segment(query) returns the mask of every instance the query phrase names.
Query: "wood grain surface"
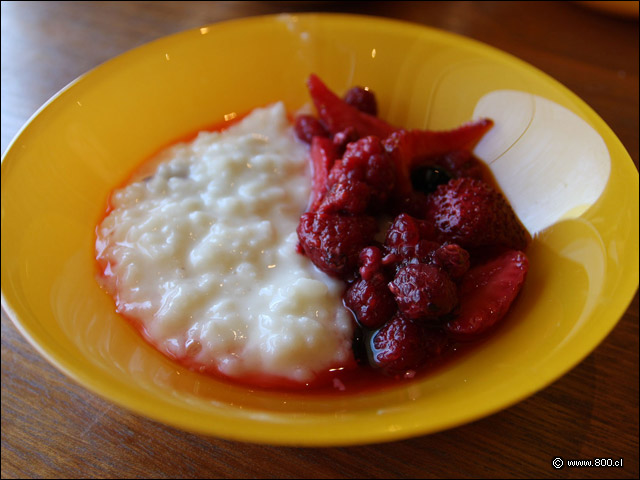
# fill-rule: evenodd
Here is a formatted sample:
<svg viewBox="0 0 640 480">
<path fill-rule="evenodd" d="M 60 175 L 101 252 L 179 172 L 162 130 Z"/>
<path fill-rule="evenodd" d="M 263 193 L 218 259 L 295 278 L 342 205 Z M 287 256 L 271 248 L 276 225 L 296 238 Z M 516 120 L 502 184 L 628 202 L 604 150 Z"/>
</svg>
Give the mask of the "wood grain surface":
<svg viewBox="0 0 640 480">
<path fill-rule="evenodd" d="M 539 393 L 512 407 L 476 422 L 436 434 L 386 444 L 340 448 L 287 448 L 238 443 L 183 432 L 138 416 L 93 395 L 54 369 L 24 340 L 3 311 L 2 318 L 2 478 L 132 477 L 315 478 L 463 478 L 558 477 L 581 478 L 638 478 L 638 294 L 614 330 L 593 353 L 569 373 Z M 617 134 L 638 166 L 638 21 L 607 16 L 571 2 L 227 2 L 2 2 L 2 32 L 1 139 L 3 152 L 25 121 L 50 97 L 80 74 L 127 50 L 163 36 L 194 27 L 238 17 L 287 11 L 338 11 L 399 18 L 463 34 L 513 54 L 553 76 L 590 104 Z M 551 461 L 556 455 L 568 459 L 623 458 L 623 468 L 552 468 Z"/>
</svg>

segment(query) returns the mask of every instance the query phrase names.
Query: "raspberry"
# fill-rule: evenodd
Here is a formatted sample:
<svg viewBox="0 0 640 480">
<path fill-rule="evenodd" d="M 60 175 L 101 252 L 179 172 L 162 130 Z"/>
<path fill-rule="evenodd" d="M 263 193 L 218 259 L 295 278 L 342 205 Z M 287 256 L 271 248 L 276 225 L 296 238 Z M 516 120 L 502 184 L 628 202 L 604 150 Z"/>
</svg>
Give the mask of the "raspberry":
<svg viewBox="0 0 640 480">
<path fill-rule="evenodd" d="M 390 251 L 395 252 L 399 250 L 399 248 L 406 244 L 415 245 L 421 239 L 421 231 L 419 221 L 407 214 L 403 213 L 403 214 L 398 215 L 388 229 L 385 240 L 385 245 Z"/>
<path fill-rule="evenodd" d="M 427 205 L 426 220 L 435 226 L 439 241 L 456 243 L 465 248 L 499 246 L 516 249 L 524 249 L 529 242 L 529 235 L 521 224 L 504 196 L 483 181 L 469 178 L 453 179 L 445 185 L 441 185 L 429 197 Z"/>
<path fill-rule="evenodd" d="M 421 322 L 398 315 L 375 333 L 371 342 L 373 365 L 384 370 L 387 374 L 402 374 L 409 370 L 416 369 L 423 365 L 430 358 L 441 355 L 448 345 L 447 337 L 439 330 L 430 330 Z"/>
<path fill-rule="evenodd" d="M 371 188 L 370 207 L 377 209 L 384 207 L 394 187 L 394 169 L 391 158 L 384 150 L 382 143 L 377 137 L 369 136 L 348 144 L 342 159 L 337 160 L 329 173 L 328 182 L 329 187 L 335 184 L 357 181 L 364 182 Z"/>
<path fill-rule="evenodd" d="M 382 144 L 378 138 L 373 136 L 369 136 L 360 139 L 347 145 L 346 150 L 341 160 L 337 162 L 334 168 L 330 173 L 329 182 L 338 182 L 347 178 L 357 179 L 362 181 L 366 179 L 369 159 L 373 155 L 385 154 Z"/>
<path fill-rule="evenodd" d="M 361 279 L 352 284 L 345 294 L 344 298 L 345 304 L 354 314 L 359 324 L 367 328 L 374 329 L 380 327 L 389 320 L 396 311 L 397 307 L 393 296 L 387 286 L 385 278 L 381 273 L 377 273 L 368 280 Z"/>
<path fill-rule="evenodd" d="M 433 256 L 434 263 L 442 268 L 453 279 L 459 279 L 466 273 L 470 266 L 470 257 L 469 253 L 457 244 L 444 244 L 434 251 Z"/>
<path fill-rule="evenodd" d="M 373 217 L 365 216 L 345 216 L 308 212 L 302 215 L 297 230 L 298 236 L 302 250 L 318 268 L 329 275 L 346 280 L 352 279 L 358 266 L 358 257 L 361 249 L 370 244 L 377 230 L 377 222 Z"/>
<path fill-rule="evenodd" d="M 380 210 L 386 209 L 388 201 L 391 197 L 395 187 L 395 170 L 390 157 L 386 152 L 370 155 L 367 163 L 366 176 L 366 183 L 371 186 L 375 196 L 374 197 L 372 203 L 373 208 Z"/>
<path fill-rule="evenodd" d="M 424 263 L 428 261 L 432 252 L 439 246 L 429 240 L 432 234 L 428 224 L 405 213 L 402 213 L 395 218 L 387 232 L 384 245 L 385 246 L 386 258 L 382 261 L 386 264 L 397 264 L 400 262 L 416 261 Z"/>
<path fill-rule="evenodd" d="M 367 210 L 372 196 L 371 189 L 366 183 L 356 180 L 350 181 L 350 180 L 334 184 L 326 194 L 319 207 L 317 212 L 324 213 L 336 213 L 356 215 L 363 213 Z"/>
<path fill-rule="evenodd" d="M 439 243 L 427 240 L 420 240 L 417 245 L 413 248 L 413 251 L 409 250 L 406 252 L 409 256 L 407 260 L 412 263 L 431 263 L 435 252 L 439 247 Z"/>
<path fill-rule="evenodd" d="M 303 141 L 310 144 L 314 136 L 327 137 L 328 133 L 317 118 L 311 115 L 298 115 L 295 121 L 294 128 L 297 137 Z"/>
<path fill-rule="evenodd" d="M 363 249 L 359 255 L 359 272 L 361 277 L 365 280 L 370 280 L 373 276 L 375 274 L 382 271 L 382 251 L 377 247 L 371 246 Z"/>
<path fill-rule="evenodd" d="M 406 317 L 414 319 L 432 319 L 449 313 L 456 307 L 458 302 L 456 286 L 445 272 L 437 266 L 424 264 L 410 264 L 400 268 L 393 281 L 389 283 L 389 288 L 394 295 L 399 309 Z"/>
<path fill-rule="evenodd" d="M 356 108 L 362 112 L 376 117 L 378 112 L 376 98 L 374 93 L 362 87 L 356 86 L 347 91 L 344 97 L 344 101 L 348 104 Z"/>
</svg>

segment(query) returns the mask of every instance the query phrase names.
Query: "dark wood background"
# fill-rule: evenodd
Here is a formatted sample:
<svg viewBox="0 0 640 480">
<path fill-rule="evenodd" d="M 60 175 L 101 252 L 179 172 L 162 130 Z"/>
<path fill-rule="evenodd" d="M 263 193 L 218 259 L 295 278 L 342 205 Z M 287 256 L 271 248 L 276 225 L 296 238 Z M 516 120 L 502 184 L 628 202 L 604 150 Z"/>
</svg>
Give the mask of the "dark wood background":
<svg viewBox="0 0 640 480">
<path fill-rule="evenodd" d="M 2 312 L 2 478 L 31 477 L 269 477 L 290 478 L 549 477 L 638 478 L 638 298 L 637 294 L 614 331 L 585 361 L 549 387 L 513 407 L 482 420 L 441 433 L 386 444 L 343 448 L 286 448 L 237 443 L 183 432 L 137 416 L 97 397 L 56 371 L 25 341 Z M 559 80 L 587 102 L 613 128 L 638 166 L 638 41 L 638 21 L 607 16 L 569 2 L 382 2 L 183 2 L 2 2 L 2 82 L 1 87 L 2 151 L 33 112 L 75 77 L 120 53 L 160 37 L 194 27 L 238 17 L 287 11 L 341 11 L 404 19 L 466 35 L 516 55 Z M 552 468 L 551 461 L 556 456 L 572 459 L 603 457 L 624 458 L 623 468 Z"/>
</svg>

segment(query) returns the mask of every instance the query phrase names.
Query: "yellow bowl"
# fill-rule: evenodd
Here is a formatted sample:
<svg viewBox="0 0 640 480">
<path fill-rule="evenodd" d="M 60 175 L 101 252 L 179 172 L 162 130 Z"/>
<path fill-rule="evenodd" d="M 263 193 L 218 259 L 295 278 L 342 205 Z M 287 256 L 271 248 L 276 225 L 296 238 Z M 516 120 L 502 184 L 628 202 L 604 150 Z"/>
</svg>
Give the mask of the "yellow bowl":
<svg viewBox="0 0 640 480">
<path fill-rule="evenodd" d="M 33 116 L 8 149 L 2 164 L 2 304 L 22 334 L 54 365 L 90 390 L 139 414 L 191 431 L 245 441 L 294 445 L 343 445 L 384 441 L 434 432 L 485 416 L 519 401 L 554 381 L 582 360 L 608 334 L 626 308 L 638 284 L 638 174 L 623 146 L 603 121 L 586 104 L 554 80 L 517 59 L 472 40 L 407 23 L 355 16 L 306 14 L 259 17 L 213 25 L 164 38 L 117 57 L 74 81 Z M 430 376 L 383 391 L 358 395 L 312 396 L 271 393 L 229 385 L 181 368 L 147 345 L 131 327 L 114 313 L 113 302 L 94 280 L 94 228 L 104 210 L 107 196 L 143 159 L 172 140 L 221 120 L 224 116 L 282 99 L 291 111 L 308 102 L 304 79 L 315 71 L 335 90 L 342 91 L 354 84 L 366 84 L 378 94 L 382 116 L 395 124 L 411 127 L 447 128 L 469 120 L 478 99 L 494 89 L 515 89 L 546 97 L 574 112 L 600 134 L 611 156 L 611 173 L 600 198 L 581 216 L 556 223 L 539 234 L 528 251 L 532 263 L 528 281 L 508 320 L 485 343 Z M 450 80 L 446 73 L 461 64 L 472 65 L 475 73 Z"/>
</svg>

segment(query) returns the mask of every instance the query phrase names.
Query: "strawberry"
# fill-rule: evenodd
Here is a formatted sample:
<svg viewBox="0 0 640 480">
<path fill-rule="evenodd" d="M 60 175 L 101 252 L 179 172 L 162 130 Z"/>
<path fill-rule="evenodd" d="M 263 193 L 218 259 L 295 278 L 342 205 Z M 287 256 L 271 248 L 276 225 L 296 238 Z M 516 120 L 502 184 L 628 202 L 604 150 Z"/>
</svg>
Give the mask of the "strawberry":
<svg viewBox="0 0 640 480">
<path fill-rule="evenodd" d="M 394 132 L 385 140 L 387 150 L 396 152 L 398 159 L 410 169 L 430 163 L 434 157 L 441 156 L 457 150 L 470 151 L 481 138 L 493 125 L 493 120 L 483 118 L 472 122 L 467 123 L 455 129 L 446 131 L 412 130 L 401 129 Z"/>
<path fill-rule="evenodd" d="M 327 87 L 316 75 L 311 74 L 307 82 L 309 91 L 321 121 L 328 130 L 334 135 L 350 127 L 355 129 L 359 137 L 371 135 L 384 138 L 397 129 L 380 119 L 372 115 L 362 112 L 355 107 L 340 98 Z"/>
<path fill-rule="evenodd" d="M 336 159 L 337 155 L 336 148 L 331 139 L 319 136 L 314 136 L 311 141 L 310 156 L 312 168 L 312 188 L 310 202 L 309 211 L 316 211 L 327 191 L 327 184 L 329 173 Z"/>
<path fill-rule="evenodd" d="M 508 250 L 482 264 L 472 267 L 465 275 L 459 288 L 460 308 L 455 319 L 446 324 L 445 328 L 451 336 L 457 340 L 468 340 L 487 331 L 503 318 L 520 291 L 525 279 L 529 265 L 527 257 L 523 252 L 516 250 Z"/>
<path fill-rule="evenodd" d="M 297 231 L 301 249 L 308 258 L 321 270 L 329 275 L 346 280 L 352 279 L 358 268 L 358 260 L 360 251 L 372 242 L 378 228 L 375 218 L 363 215 L 355 216 L 337 215 L 307 212 L 301 216 Z"/>
<path fill-rule="evenodd" d="M 482 137 L 493 125 L 493 121 L 489 119 L 481 119 L 474 122 L 465 124 L 455 129 L 446 131 L 412 130 L 398 130 L 390 134 L 384 141 L 385 148 L 391 154 L 396 170 L 397 195 L 401 200 L 411 196 L 412 192 L 411 174 L 416 168 L 425 166 L 438 164 L 438 157 L 445 157 L 455 151 L 470 151 Z M 456 165 L 456 172 L 448 172 L 455 175 L 463 170 Z M 446 169 L 450 165 L 442 165 Z"/>
<path fill-rule="evenodd" d="M 444 242 L 456 243 L 466 249 L 476 247 L 498 246 L 521 250 L 528 246 L 529 234 L 519 221 L 515 213 L 503 195 L 481 180 L 469 178 L 451 179 L 447 184 L 438 186 L 435 192 L 429 196 L 426 207 L 425 220 L 434 226 L 439 241 Z"/>
</svg>

